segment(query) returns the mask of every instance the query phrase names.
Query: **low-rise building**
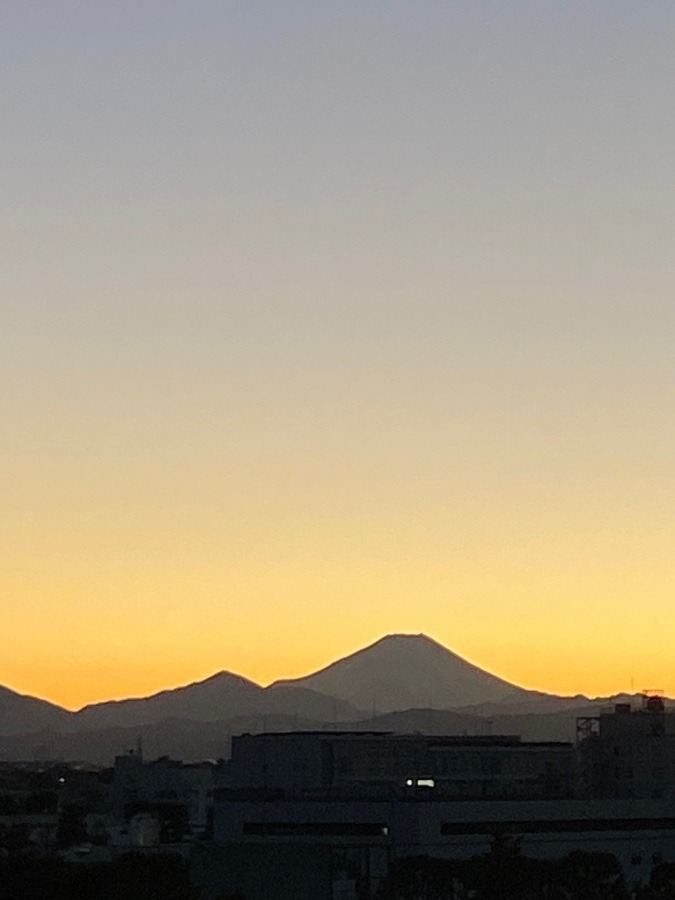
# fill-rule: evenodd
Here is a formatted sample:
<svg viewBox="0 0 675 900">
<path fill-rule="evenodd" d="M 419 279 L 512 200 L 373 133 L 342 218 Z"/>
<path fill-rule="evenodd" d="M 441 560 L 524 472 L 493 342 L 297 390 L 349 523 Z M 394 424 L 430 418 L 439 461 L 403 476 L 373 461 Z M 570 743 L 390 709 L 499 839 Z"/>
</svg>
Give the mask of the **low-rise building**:
<svg viewBox="0 0 675 900">
<path fill-rule="evenodd" d="M 580 794 L 594 798 L 675 799 L 675 712 L 667 711 L 663 697 L 646 695 L 637 710 L 628 703 L 620 703 L 594 717 L 585 717 L 579 721 Z"/>
<path fill-rule="evenodd" d="M 116 757 L 103 808 L 115 822 L 128 820 L 135 815 L 150 810 L 182 810 L 186 831 L 197 836 L 204 835 L 210 828 L 213 803 L 214 781 L 214 765 L 210 763 L 187 764 L 164 757 L 146 763 L 139 752 Z"/>
<path fill-rule="evenodd" d="M 231 759 L 218 771 L 218 785 L 222 799 L 228 790 L 239 796 L 262 797 L 269 795 L 289 799 L 402 799 L 412 792 L 432 792 L 435 799 L 477 800 L 482 799 L 552 799 L 573 797 L 575 789 L 575 758 L 573 744 L 554 742 L 522 742 L 517 736 L 433 736 L 417 734 L 408 735 L 379 732 L 297 732 L 248 735 L 233 738 Z"/>
</svg>

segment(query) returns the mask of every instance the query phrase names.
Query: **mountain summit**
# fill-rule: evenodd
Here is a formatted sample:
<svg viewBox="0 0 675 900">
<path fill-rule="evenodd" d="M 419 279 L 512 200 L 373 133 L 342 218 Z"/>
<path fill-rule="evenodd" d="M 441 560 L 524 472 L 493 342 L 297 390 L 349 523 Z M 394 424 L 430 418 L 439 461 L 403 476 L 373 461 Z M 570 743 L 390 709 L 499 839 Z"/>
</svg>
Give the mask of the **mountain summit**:
<svg viewBox="0 0 675 900">
<path fill-rule="evenodd" d="M 85 707 L 73 716 L 76 728 L 80 730 L 93 730 L 103 728 L 138 726 L 174 719 L 204 722 L 231 719 L 237 717 L 282 715 L 308 718 L 320 721 L 333 717 L 353 719 L 358 717 L 359 712 L 337 698 L 327 698 L 302 686 L 281 686 L 265 688 L 239 675 L 224 671 L 201 681 L 146 697 L 92 704 Z"/>
<path fill-rule="evenodd" d="M 337 697 L 363 709 L 384 712 L 416 707 L 446 709 L 527 698 L 529 692 L 475 666 L 425 635 L 395 634 L 384 637 L 372 644 L 304 678 L 275 683 L 292 684 Z"/>
</svg>

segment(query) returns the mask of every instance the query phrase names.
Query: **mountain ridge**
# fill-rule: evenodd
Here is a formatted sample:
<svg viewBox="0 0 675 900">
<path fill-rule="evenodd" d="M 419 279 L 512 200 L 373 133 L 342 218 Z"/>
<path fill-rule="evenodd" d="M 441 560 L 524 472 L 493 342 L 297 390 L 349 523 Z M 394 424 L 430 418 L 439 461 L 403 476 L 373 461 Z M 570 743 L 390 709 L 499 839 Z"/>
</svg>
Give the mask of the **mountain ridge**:
<svg viewBox="0 0 675 900">
<path fill-rule="evenodd" d="M 508 716 L 514 723 L 533 715 L 571 714 L 572 710 L 632 699 L 624 694 L 608 698 L 568 697 L 525 689 L 478 667 L 425 634 L 394 634 L 385 636 L 305 676 L 292 679 L 278 679 L 265 687 L 225 668 L 201 680 L 148 695 L 88 704 L 76 711 L 0 686 L 0 735 L 27 735 L 43 731 L 58 733 L 90 733 L 116 729 L 137 729 L 175 720 L 200 722 L 204 724 L 231 721 L 267 723 L 276 717 L 301 726 L 310 722 L 322 727 L 341 725 L 358 727 L 389 714 L 407 713 L 391 719 L 400 727 L 418 727 L 428 713 L 411 716 L 409 710 L 434 710 L 454 714 L 444 721 L 460 723 L 455 714 L 470 722 L 491 719 L 505 723 Z"/>
<path fill-rule="evenodd" d="M 66 722 L 71 715 L 71 711 L 49 701 L 21 693 L 5 686 L 0 685 L 0 733 L 8 734 L 17 733 L 34 728 L 52 727 Z"/>
</svg>

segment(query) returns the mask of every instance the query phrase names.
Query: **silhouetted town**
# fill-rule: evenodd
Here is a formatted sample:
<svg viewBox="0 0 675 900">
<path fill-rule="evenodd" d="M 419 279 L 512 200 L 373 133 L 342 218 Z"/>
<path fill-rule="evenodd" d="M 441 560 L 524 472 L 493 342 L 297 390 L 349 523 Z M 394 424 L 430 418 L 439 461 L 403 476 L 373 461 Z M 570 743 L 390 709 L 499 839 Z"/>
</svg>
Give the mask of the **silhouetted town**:
<svg viewBox="0 0 675 900">
<path fill-rule="evenodd" d="M 622 703 L 578 719 L 576 742 L 526 741 L 511 735 L 438 735 L 332 730 L 242 734 L 233 738 L 229 758 L 188 764 L 165 757 L 145 759 L 141 742 L 107 769 L 72 763 L 4 763 L 0 768 L 0 895 L 4 898 L 99 896 L 95 885 L 105 877 L 128 886 L 100 896 L 133 897 L 143 884 L 144 897 L 163 896 L 269 900 L 449 897 L 506 897 L 508 885 L 519 884 L 518 897 L 675 897 L 675 712 L 668 711 L 661 696 L 645 695 L 639 704 Z M 50 881 L 52 893 L 40 893 L 40 871 Z"/>
</svg>

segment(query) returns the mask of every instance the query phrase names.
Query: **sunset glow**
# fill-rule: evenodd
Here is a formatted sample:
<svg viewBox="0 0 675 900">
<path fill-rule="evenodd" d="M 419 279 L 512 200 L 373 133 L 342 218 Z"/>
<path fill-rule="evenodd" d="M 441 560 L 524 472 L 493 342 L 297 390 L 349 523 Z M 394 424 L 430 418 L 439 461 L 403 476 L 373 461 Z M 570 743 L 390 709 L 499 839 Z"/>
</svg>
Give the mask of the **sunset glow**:
<svg viewBox="0 0 675 900">
<path fill-rule="evenodd" d="M 675 9 L 664 3 L 571 4 L 431 2 L 228 2 L 77 4 L 41 0 L 2 12 L 5 143 L 0 164 L 5 222 L 0 360 L 3 443 L 0 579 L 4 632 L 0 684 L 74 708 L 95 700 L 143 695 L 229 670 L 261 683 L 306 674 L 391 632 L 426 633 L 466 659 L 518 685 L 550 692 L 594 695 L 659 687 L 674 697 L 675 375 L 673 107 Z"/>
</svg>

